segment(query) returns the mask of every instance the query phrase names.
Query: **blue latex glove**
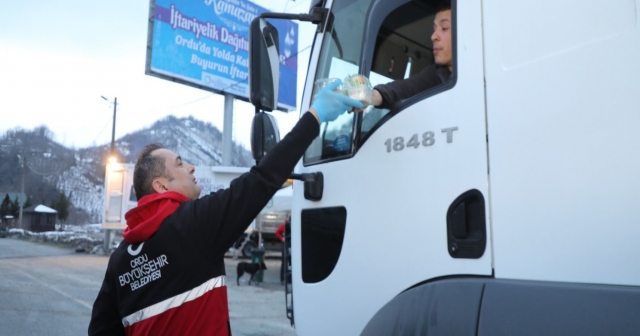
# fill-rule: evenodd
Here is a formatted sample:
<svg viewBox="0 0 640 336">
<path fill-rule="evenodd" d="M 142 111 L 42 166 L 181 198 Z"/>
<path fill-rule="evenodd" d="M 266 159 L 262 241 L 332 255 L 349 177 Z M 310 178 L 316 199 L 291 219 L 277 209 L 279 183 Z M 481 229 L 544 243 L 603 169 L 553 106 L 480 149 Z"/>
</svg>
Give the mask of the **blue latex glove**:
<svg viewBox="0 0 640 336">
<path fill-rule="evenodd" d="M 342 83 L 341 79 L 331 83 L 319 91 L 314 102 L 313 102 L 312 106 L 316 111 L 320 120 L 320 123 L 333 121 L 340 115 L 346 111 L 350 110 L 354 107 L 359 108 L 363 107 L 362 103 L 349 97 L 333 91 Z"/>
</svg>

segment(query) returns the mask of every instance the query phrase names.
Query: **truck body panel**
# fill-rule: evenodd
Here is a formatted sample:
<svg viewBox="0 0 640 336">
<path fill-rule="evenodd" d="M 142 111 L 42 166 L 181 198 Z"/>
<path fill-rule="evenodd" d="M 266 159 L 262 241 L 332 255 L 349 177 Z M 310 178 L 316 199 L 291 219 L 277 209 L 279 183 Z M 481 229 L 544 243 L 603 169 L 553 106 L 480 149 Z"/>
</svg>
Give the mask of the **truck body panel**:
<svg viewBox="0 0 640 336">
<path fill-rule="evenodd" d="M 640 286 L 640 273 L 634 265 L 637 254 L 631 252 L 640 231 L 635 211 L 638 207 L 635 195 L 640 184 L 640 158 L 638 154 L 640 115 L 640 31 L 637 27 L 638 7 L 634 1 L 617 0 L 612 2 L 584 1 L 511 3 L 503 1 L 484 1 L 484 29 L 493 238 L 496 277 L 500 278 L 627 285 Z"/>
</svg>

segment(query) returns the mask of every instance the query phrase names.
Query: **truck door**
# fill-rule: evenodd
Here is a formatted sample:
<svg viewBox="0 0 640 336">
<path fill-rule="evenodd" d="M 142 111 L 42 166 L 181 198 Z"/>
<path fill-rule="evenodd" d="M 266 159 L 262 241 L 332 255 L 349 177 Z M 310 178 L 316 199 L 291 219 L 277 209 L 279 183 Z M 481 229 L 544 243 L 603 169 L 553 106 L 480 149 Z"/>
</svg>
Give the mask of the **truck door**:
<svg viewBox="0 0 640 336">
<path fill-rule="evenodd" d="M 452 12 L 453 70 L 449 80 L 438 86 L 395 104 L 391 109 L 368 109 L 361 114 L 346 113 L 333 122 L 321 124 L 320 135 L 306 153 L 298 172 L 322 172 L 324 177 L 323 197 L 319 202 L 304 199 L 301 183 L 296 182 L 292 216 L 293 303 L 296 329 L 300 335 L 357 335 L 378 310 L 400 293 L 414 286 L 446 277 L 492 276 L 492 260 L 489 217 L 489 192 L 483 68 L 481 7 L 479 1 L 454 2 Z M 330 13 L 325 32 L 317 36 L 310 64 L 303 106 L 309 106 L 313 96 L 313 82 L 318 79 L 333 77 L 343 78 L 351 74 L 365 74 L 375 85 L 417 73 L 434 62 L 431 37 L 436 6 L 429 1 L 383 0 L 335 1 L 330 4 Z"/>
</svg>

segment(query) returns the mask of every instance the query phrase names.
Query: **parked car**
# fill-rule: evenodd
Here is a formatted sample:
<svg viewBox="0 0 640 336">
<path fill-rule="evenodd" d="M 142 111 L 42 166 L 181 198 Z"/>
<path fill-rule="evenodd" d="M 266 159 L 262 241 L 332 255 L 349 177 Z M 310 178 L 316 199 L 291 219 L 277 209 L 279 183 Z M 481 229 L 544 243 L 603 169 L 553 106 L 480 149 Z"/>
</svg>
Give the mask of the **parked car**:
<svg viewBox="0 0 640 336">
<path fill-rule="evenodd" d="M 8 228 L 5 226 L 0 226 L 0 238 L 4 238 L 7 237 L 8 233 Z"/>
</svg>

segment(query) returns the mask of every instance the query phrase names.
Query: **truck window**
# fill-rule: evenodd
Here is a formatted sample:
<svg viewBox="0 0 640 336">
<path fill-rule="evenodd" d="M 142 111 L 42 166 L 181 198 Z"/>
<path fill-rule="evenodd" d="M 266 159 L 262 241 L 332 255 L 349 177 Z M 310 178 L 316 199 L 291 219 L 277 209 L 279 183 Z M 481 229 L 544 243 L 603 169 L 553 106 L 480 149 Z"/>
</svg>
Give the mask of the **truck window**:
<svg viewBox="0 0 640 336">
<path fill-rule="evenodd" d="M 405 79 L 420 73 L 426 68 L 435 64 L 431 37 L 434 31 L 433 25 L 437 10 L 437 1 L 410 1 L 391 12 L 384 20 L 378 32 L 373 55 L 372 65 L 369 77 L 373 85 L 384 84 L 392 81 Z M 360 139 L 365 138 L 371 131 L 391 110 L 376 108 L 372 106 L 364 110 L 360 133 Z"/>
<path fill-rule="evenodd" d="M 431 40 L 434 19 L 438 4 L 437 0 L 354 0 L 335 0 L 331 9 L 330 15 L 324 35 L 314 81 L 325 78 L 343 78 L 355 74 L 365 74 L 374 86 L 409 77 L 434 64 L 433 47 Z M 375 127 L 383 122 L 391 110 L 369 107 L 361 114 L 345 113 L 335 120 L 321 125 L 319 137 L 315 139 L 305 154 L 303 164 L 309 165 L 353 156 L 362 142 Z M 382 19 L 372 19 L 371 15 L 376 15 L 375 7 L 380 7 L 383 2 L 385 7 L 396 6 Z M 376 36 L 371 41 L 363 40 L 363 36 Z M 366 50 L 374 42 L 373 53 Z M 372 34 L 367 34 L 366 29 L 373 29 Z M 363 26 L 362 21 L 371 23 Z"/>
<path fill-rule="evenodd" d="M 314 81 L 325 78 L 337 78 L 344 79 L 347 75 L 359 74 L 364 23 L 369 8 L 373 0 L 358 0 L 354 1 L 336 0 L 333 4 L 324 34 L 323 40 Z M 304 164 L 317 163 L 333 159 L 352 155 L 354 134 L 354 113 L 347 113 L 342 115 L 334 121 L 321 125 L 320 136 L 316 138 L 304 155 Z"/>
</svg>

